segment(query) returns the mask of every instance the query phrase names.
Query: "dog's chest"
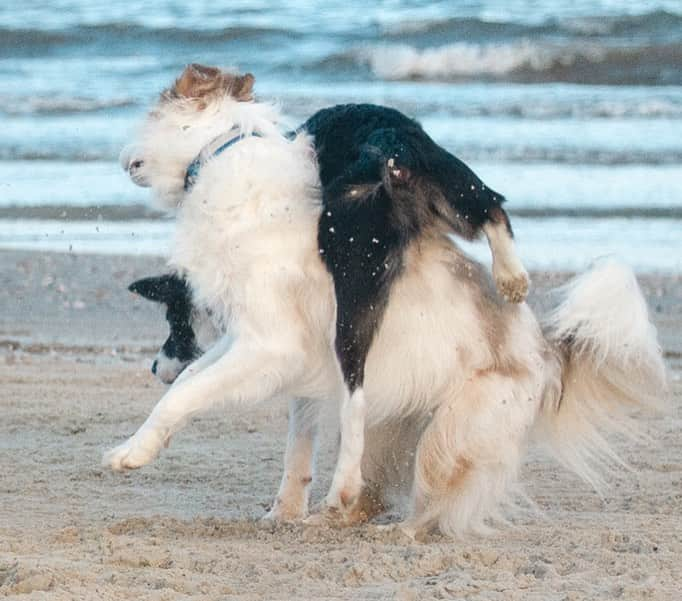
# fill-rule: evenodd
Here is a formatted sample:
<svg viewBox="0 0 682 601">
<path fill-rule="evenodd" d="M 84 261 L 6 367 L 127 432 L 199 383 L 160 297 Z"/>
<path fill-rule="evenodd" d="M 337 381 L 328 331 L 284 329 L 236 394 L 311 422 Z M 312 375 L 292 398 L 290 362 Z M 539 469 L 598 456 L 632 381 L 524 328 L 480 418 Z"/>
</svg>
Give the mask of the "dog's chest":
<svg viewBox="0 0 682 601">
<path fill-rule="evenodd" d="M 243 283 L 248 274 L 249 258 L 249 248 L 243 237 L 231 230 L 227 215 L 213 216 L 201 212 L 194 207 L 184 207 L 177 215 L 175 234 L 170 263 L 186 274 L 196 297 L 208 306 L 222 314 L 224 319 L 230 313 L 230 309 L 238 300 Z"/>
</svg>

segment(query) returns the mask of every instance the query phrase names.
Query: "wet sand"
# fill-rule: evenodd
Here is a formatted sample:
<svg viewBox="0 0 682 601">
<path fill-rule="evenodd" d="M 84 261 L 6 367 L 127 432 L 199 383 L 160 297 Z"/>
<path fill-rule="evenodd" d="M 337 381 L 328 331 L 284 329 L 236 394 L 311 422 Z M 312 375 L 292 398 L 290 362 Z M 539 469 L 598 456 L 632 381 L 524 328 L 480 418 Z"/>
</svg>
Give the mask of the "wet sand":
<svg viewBox="0 0 682 601">
<path fill-rule="evenodd" d="M 453 541 L 433 535 L 417 542 L 370 525 L 343 530 L 295 525 L 267 525 L 259 522 L 278 488 L 287 420 L 283 408 L 266 406 L 229 415 L 219 411 L 196 419 L 175 437 L 171 446 L 155 464 L 130 474 L 113 474 L 99 466 L 101 451 L 133 432 L 165 390 L 149 372 L 149 365 L 166 332 L 162 309 L 125 291 L 132 279 L 163 272 L 162 259 L 0 251 L 0 594 L 23 599 L 405 599 L 535 600 L 630 599 L 679 600 L 682 590 L 682 277 L 646 276 L 641 278 L 665 351 L 674 393 L 668 414 L 641 417 L 651 443 L 616 443 L 621 454 L 637 471 L 623 473 L 602 500 L 577 479 L 544 456 L 532 450 L 521 480 L 540 511 L 521 516 L 494 536 Z M 314 502 L 321 500 L 333 459 L 330 443 L 321 448 Z M 566 277 L 560 274 L 534 274 L 534 303 L 541 306 L 546 289 Z"/>
</svg>

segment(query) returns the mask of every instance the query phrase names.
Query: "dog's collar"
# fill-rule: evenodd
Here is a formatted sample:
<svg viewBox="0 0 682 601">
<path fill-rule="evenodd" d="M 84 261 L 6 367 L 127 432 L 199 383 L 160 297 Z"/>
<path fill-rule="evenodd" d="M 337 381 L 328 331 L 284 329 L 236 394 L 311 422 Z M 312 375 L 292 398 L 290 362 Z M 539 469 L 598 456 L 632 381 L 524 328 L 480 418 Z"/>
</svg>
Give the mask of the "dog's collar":
<svg viewBox="0 0 682 601">
<path fill-rule="evenodd" d="M 235 144 L 247 137 L 263 137 L 257 132 L 253 132 L 246 134 L 240 131 L 238 126 L 235 126 L 227 132 L 218 136 L 205 146 L 189 165 L 185 173 L 184 182 L 184 190 L 189 191 L 194 185 L 197 179 L 202 166 L 208 160 L 216 157 Z"/>
</svg>

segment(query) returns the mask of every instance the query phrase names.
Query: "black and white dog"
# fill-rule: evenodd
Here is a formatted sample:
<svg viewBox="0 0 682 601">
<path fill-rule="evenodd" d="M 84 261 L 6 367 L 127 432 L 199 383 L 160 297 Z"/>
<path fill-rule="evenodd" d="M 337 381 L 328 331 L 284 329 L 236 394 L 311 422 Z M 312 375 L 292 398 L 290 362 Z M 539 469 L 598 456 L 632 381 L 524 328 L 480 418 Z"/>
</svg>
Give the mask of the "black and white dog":
<svg viewBox="0 0 682 601">
<path fill-rule="evenodd" d="M 599 428 L 628 424 L 624 410 L 634 403 L 655 403 L 666 387 L 665 369 L 643 298 L 631 270 L 610 260 L 568 283 L 557 309 L 544 318 L 544 330 L 526 304 L 506 302 L 525 298 L 528 278 L 514 254 L 510 227 L 497 196 L 461 163 L 431 141 L 418 124 L 390 109 L 359 104 L 320 111 L 292 138 L 281 133 L 275 107 L 252 100 L 253 76 L 234 76 L 212 68 L 190 66 L 161 98 L 143 128 L 139 146 L 123 157 L 133 181 L 151 186 L 158 200 L 178 215 L 170 265 L 189 282 L 195 302 L 210 310 L 222 336 L 179 376 L 138 431 L 127 441 L 105 454 L 104 462 L 115 470 L 137 468 L 151 462 L 188 417 L 219 402 L 234 408 L 273 398 L 291 398 L 290 429 L 281 488 L 269 517 L 287 520 L 306 516 L 312 468 L 317 406 L 324 401 L 341 402 L 341 445 L 324 515 L 349 524 L 381 506 L 387 492 L 403 487 L 410 500 L 409 530 L 438 526 L 449 534 L 483 526 L 484 519 L 495 516 L 515 477 L 531 432 L 549 442 L 566 465 L 597 486 L 604 462 L 613 456 Z M 497 292 L 485 270 L 458 250 L 449 234 L 473 237 L 481 230 L 489 237 Z"/>
<path fill-rule="evenodd" d="M 206 310 L 202 310 L 193 302 L 190 288 L 185 279 L 174 273 L 144 278 L 133 282 L 128 289 L 144 298 L 164 305 L 166 309 L 166 317 L 169 327 L 169 336 L 163 344 L 152 364 L 151 371 L 164 383 L 171 384 L 187 365 L 197 358 L 216 341 L 220 333 L 213 324 L 210 313 Z"/>
</svg>

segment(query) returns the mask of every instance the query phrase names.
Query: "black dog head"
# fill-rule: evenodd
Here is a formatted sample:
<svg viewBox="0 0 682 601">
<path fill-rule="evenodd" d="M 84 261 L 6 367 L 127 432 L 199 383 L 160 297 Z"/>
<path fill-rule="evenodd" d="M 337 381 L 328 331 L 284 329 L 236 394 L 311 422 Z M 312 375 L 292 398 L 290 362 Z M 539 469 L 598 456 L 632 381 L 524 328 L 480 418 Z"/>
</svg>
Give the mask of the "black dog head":
<svg viewBox="0 0 682 601">
<path fill-rule="evenodd" d="M 172 383 L 187 365 L 201 354 L 196 338 L 193 326 L 194 314 L 190 288 L 185 279 L 175 274 L 166 274 L 160 276 L 144 278 L 133 282 L 128 289 L 147 299 L 164 304 L 166 308 L 166 317 L 170 330 L 170 334 L 160 350 L 151 368 L 153 373 L 165 383 Z"/>
</svg>

